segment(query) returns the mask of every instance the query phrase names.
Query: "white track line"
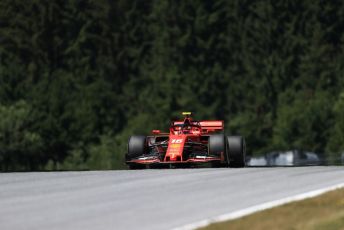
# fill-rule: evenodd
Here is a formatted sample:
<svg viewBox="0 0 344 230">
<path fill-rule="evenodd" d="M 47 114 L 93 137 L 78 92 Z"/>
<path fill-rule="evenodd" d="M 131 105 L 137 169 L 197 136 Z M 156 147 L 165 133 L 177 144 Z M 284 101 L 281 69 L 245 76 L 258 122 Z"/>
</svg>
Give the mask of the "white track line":
<svg viewBox="0 0 344 230">
<path fill-rule="evenodd" d="M 231 220 L 245 216 L 253 213 L 271 208 L 282 205 L 288 203 L 314 197 L 333 190 L 344 188 L 344 183 L 336 185 L 304 193 L 288 197 L 273 201 L 268 202 L 243 209 L 225 214 L 215 217 L 207 219 L 172 229 L 175 230 L 190 230 L 206 226 L 213 223 Z"/>
</svg>

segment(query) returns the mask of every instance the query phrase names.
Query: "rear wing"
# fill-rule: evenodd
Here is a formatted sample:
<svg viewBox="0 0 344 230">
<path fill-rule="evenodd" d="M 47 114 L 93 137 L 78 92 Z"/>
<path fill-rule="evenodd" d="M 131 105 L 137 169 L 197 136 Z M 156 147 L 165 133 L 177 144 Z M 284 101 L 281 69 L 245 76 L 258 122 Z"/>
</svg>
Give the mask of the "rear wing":
<svg viewBox="0 0 344 230">
<path fill-rule="evenodd" d="M 206 132 L 211 131 L 223 130 L 224 128 L 224 121 L 220 120 L 216 121 L 202 121 L 196 122 L 194 121 L 191 123 L 195 124 L 199 124 L 201 126 L 202 130 Z M 177 121 L 173 122 L 173 125 L 179 125 L 183 124 L 183 121 Z"/>
<path fill-rule="evenodd" d="M 224 128 L 224 122 L 222 121 L 201 121 L 199 122 L 202 128 L 202 129 L 213 130 L 223 130 Z"/>
</svg>

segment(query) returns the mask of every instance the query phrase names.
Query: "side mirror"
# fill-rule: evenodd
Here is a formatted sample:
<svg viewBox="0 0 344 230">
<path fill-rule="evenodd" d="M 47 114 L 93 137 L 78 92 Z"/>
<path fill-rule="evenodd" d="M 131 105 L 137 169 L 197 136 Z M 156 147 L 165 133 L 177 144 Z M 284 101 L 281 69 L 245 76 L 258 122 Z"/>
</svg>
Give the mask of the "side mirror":
<svg viewBox="0 0 344 230">
<path fill-rule="evenodd" d="M 152 130 L 152 133 L 155 134 L 160 134 L 160 130 Z"/>
</svg>

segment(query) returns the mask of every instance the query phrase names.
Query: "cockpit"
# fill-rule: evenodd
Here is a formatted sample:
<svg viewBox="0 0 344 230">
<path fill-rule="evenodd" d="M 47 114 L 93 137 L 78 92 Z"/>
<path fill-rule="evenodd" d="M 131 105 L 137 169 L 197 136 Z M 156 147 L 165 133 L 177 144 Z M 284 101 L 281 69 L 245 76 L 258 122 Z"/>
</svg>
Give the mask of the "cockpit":
<svg viewBox="0 0 344 230">
<path fill-rule="evenodd" d="M 200 122 L 192 121 L 187 117 L 188 118 L 185 118 L 183 122 L 173 122 L 171 125 L 170 129 L 170 133 L 175 135 L 184 134 L 191 134 L 196 135 L 201 133 L 201 127 L 199 123 Z"/>
</svg>

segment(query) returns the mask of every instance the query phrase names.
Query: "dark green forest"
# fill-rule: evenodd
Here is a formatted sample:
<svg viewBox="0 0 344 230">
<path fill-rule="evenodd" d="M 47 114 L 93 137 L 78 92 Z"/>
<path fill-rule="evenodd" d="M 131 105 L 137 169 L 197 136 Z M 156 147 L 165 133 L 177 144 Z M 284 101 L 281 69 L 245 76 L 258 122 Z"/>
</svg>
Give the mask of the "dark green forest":
<svg viewBox="0 0 344 230">
<path fill-rule="evenodd" d="M 113 169 L 124 168 L 124 157 L 128 137 L 133 134 L 149 134 L 152 129 L 166 130 L 171 120 L 180 116 L 180 111 L 194 111 L 196 119 L 224 119 L 227 134 L 239 134 L 245 136 L 248 154 L 259 155 L 275 150 L 301 149 L 322 154 L 334 163 L 344 149 L 344 2 L 339 0 L 254 0 L 183 1 L 179 0 L 119 0 L 115 1 L 99 0 L 0 0 L 0 171 Z"/>
</svg>

